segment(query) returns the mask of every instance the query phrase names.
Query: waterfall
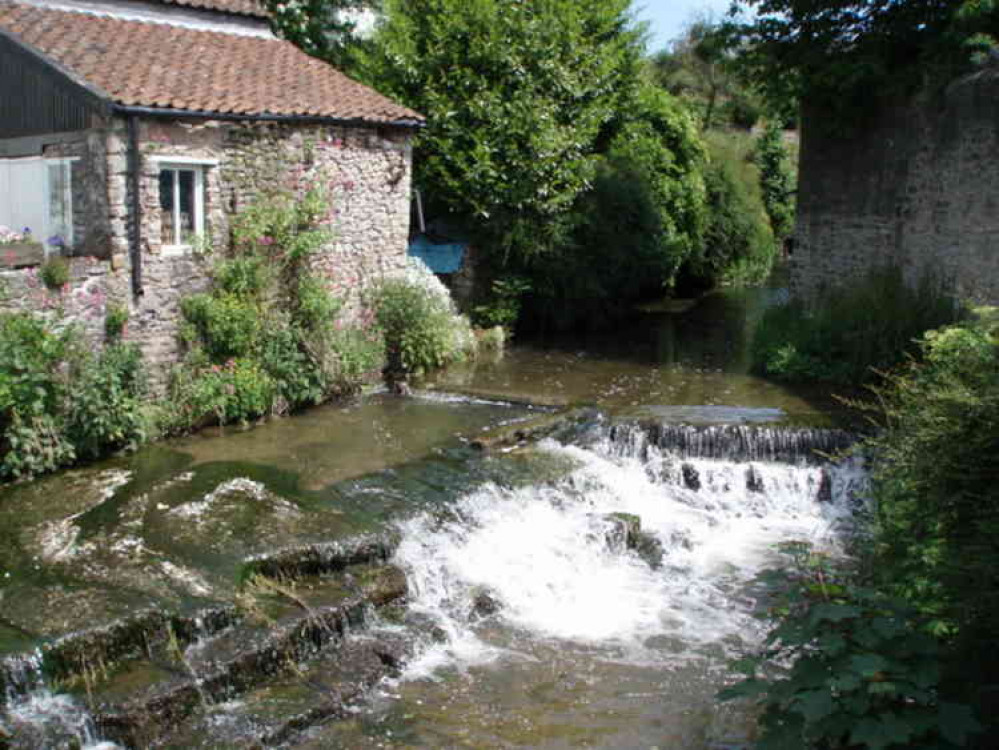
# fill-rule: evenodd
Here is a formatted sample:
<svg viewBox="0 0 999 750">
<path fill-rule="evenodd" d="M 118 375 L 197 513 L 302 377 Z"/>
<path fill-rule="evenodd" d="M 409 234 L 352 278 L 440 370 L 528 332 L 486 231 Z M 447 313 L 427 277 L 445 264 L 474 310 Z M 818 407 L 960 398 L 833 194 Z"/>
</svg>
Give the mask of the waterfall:
<svg viewBox="0 0 999 750">
<path fill-rule="evenodd" d="M 490 613 L 515 632 L 587 646 L 612 646 L 638 660 L 677 663 L 738 649 L 761 637 L 750 583 L 754 575 L 776 559 L 775 544 L 792 538 L 835 550 L 866 484 L 858 460 L 823 464 L 813 458 L 812 449 L 832 450 L 847 443 L 843 433 L 754 427 L 614 426 L 603 430 L 584 447 L 544 441 L 535 450 L 571 463 L 574 468 L 557 480 L 523 486 L 486 485 L 463 497 L 449 513 L 426 513 L 405 521 L 395 559 L 408 573 L 414 611 L 436 623 L 436 642 L 428 642 L 408 670 L 410 678 L 430 677 L 443 666 L 462 668 L 511 655 L 508 648 L 476 625 Z M 638 517 L 648 555 L 610 543 L 620 518 Z M 666 654 L 650 645 L 672 643 Z"/>
<path fill-rule="evenodd" d="M 27 656 L 9 657 L 0 666 L 3 674 L 5 711 L 0 714 L 0 728 L 8 727 L 15 741 L 14 748 L 80 748 L 84 750 L 115 750 L 119 745 L 101 740 L 93 719 L 89 712 L 69 695 L 53 693 L 43 673 L 43 656 L 40 649 Z"/>
</svg>

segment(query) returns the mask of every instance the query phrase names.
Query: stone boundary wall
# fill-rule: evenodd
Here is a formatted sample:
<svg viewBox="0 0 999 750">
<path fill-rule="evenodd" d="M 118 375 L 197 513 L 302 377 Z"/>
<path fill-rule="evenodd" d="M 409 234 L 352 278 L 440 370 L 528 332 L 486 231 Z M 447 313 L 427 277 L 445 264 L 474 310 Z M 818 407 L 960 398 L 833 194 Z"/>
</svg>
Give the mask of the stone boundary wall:
<svg viewBox="0 0 999 750">
<path fill-rule="evenodd" d="M 98 193 L 81 207 L 88 225 L 86 249 L 92 256 L 71 258 L 71 281 L 62 292 L 47 291 L 38 277 L 38 268 L 0 272 L 0 310 L 33 310 L 79 322 L 94 341 L 102 340 L 104 315 L 109 304 L 126 305 L 131 313 L 125 339 L 141 345 L 155 391 L 164 391 L 170 369 L 183 355 L 178 337 L 181 298 L 209 287 L 212 257 L 196 252 L 165 252 L 161 240 L 158 157 L 205 161 L 205 227 L 213 258 L 223 255 L 231 248 L 230 217 L 273 189 L 322 183 L 330 196 L 333 242 L 314 257 L 315 268 L 327 279 L 331 290 L 346 301 L 348 311 L 357 309 L 363 287 L 405 267 L 408 240 L 411 169 L 411 133 L 399 130 L 211 121 L 141 120 L 140 125 L 143 295 L 134 297 L 131 284 L 128 196 L 128 145 L 126 121 L 117 117 L 105 130 L 88 132 L 85 152 L 75 143 L 73 152 L 84 164 L 101 163 L 86 175 L 88 189 Z M 92 244 L 96 235 L 105 242 L 99 249 Z"/>
<path fill-rule="evenodd" d="M 925 273 L 942 278 L 966 298 L 981 302 L 999 303 L 999 69 L 989 68 L 957 81 L 936 96 L 872 104 L 872 111 L 849 137 L 828 133 L 826 113 L 814 106 L 804 106 L 795 248 L 791 261 L 791 285 L 795 295 L 809 299 L 825 288 L 857 281 L 872 267 L 895 263 L 912 283 Z"/>
</svg>

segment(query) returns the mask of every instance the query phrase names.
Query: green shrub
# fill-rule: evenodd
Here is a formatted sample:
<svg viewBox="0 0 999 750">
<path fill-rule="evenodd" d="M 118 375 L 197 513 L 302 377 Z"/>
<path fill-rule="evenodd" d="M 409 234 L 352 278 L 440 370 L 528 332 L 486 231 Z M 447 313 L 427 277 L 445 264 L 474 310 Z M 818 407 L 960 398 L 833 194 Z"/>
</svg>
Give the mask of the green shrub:
<svg viewBox="0 0 999 750">
<path fill-rule="evenodd" d="M 474 337 L 467 319 L 456 315 L 447 291 L 421 262 L 411 260 L 410 272 L 406 278 L 386 280 L 374 290 L 372 301 L 377 323 L 384 337 L 388 371 L 395 373 L 419 373 L 439 368 L 461 358 L 474 349 Z"/>
<path fill-rule="evenodd" d="M 794 231 L 796 179 L 794 169 L 790 163 L 780 127 L 774 123 L 769 123 L 757 143 L 757 161 L 759 168 L 764 203 L 774 235 L 780 243 Z"/>
<path fill-rule="evenodd" d="M 363 383 L 377 379 L 386 363 L 386 345 L 381 331 L 375 325 L 363 322 L 359 325 L 342 327 L 331 334 L 330 346 L 335 358 L 329 385 L 331 393 L 335 395 L 349 395 L 357 392 Z"/>
<path fill-rule="evenodd" d="M 145 391 L 145 379 L 138 350 L 130 345 L 110 344 L 97 353 L 92 352 L 79 330 L 71 325 L 57 328 L 30 314 L 0 315 L 0 423 L 3 458 L 0 462 L 0 478 L 23 478 L 54 470 L 79 458 L 96 458 L 111 451 L 134 447 L 146 437 L 142 397 Z"/>
<path fill-rule="evenodd" d="M 607 154 L 608 160 L 643 186 L 656 216 L 655 236 L 656 256 L 647 260 L 660 264 L 656 280 L 664 289 L 670 286 L 683 262 L 701 246 L 706 221 L 705 194 L 702 172 L 705 152 L 693 121 L 679 102 L 661 90 L 647 87 L 638 98 L 638 109 L 613 140 Z M 641 276 L 644 268 L 635 272 Z"/>
<path fill-rule="evenodd" d="M 209 294 L 196 294 L 182 300 L 181 309 L 186 321 L 193 326 L 197 340 L 203 345 L 213 361 L 219 363 L 232 358 L 250 356 L 257 345 L 261 330 L 261 313 L 257 304 L 252 300 L 231 292 L 222 291 Z"/>
<path fill-rule="evenodd" d="M 233 359 L 221 365 L 200 363 L 195 359 L 185 364 L 175 376 L 173 383 L 173 401 L 177 404 L 180 417 L 180 426 L 187 428 L 198 425 L 209 416 L 222 425 L 237 422 L 248 422 L 270 414 L 276 394 L 275 382 L 255 361 L 244 359 Z"/>
<path fill-rule="evenodd" d="M 294 293 L 295 301 L 294 317 L 296 322 L 307 330 L 318 331 L 330 328 L 334 323 L 342 307 L 341 302 L 330 293 L 321 279 L 315 275 L 303 273 L 299 275 Z"/>
<path fill-rule="evenodd" d="M 258 255 L 244 255 L 222 261 L 215 266 L 212 276 L 216 290 L 246 300 L 257 300 L 264 296 L 272 281 L 270 269 L 264 258 Z"/>
<path fill-rule="evenodd" d="M 707 137 L 711 159 L 705 171 L 705 181 L 707 189 L 708 219 L 702 250 L 693 256 L 687 267 L 687 275 L 699 286 L 714 286 L 718 284 L 748 284 L 761 282 L 769 276 L 778 252 L 764 206 L 759 185 L 759 171 L 749 157 L 750 139 L 743 134 L 713 133 Z"/>
<path fill-rule="evenodd" d="M 762 579 L 776 600 L 769 614 L 774 621 L 761 652 L 734 665 L 748 677 L 720 694 L 721 699 L 754 698 L 761 709 L 759 750 L 822 748 L 828 750 L 931 748 L 961 748 L 977 726 L 968 707 L 940 699 L 941 674 L 938 642 L 926 632 L 924 620 L 906 603 L 859 584 L 844 569 L 837 569 L 799 542 L 783 546 L 794 558 L 787 568 L 767 572 Z"/>
<path fill-rule="evenodd" d="M 279 413 L 288 413 L 306 406 L 322 403 L 328 395 L 329 388 L 327 376 L 320 362 L 308 353 L 302 331 L 288 324 L 275 324 L 273 320 L 262 340 L 260 351 L 260 364 L 274 381 L 277 399 L 275 411 Z"/>
<path fill-rule="evenodd" d="M 490 292 L 486 301 L 476 306 L 473 312 L 475 323 L 480 326 L 490 328 L 499 326 L 511 331 L 520 314 L 522 297 L 531 290 L 531 284 L 527 279 L 516 276 L 506 276 L 493 281 L 490 288 Z"/>
<path fill-rule="evenodd" d="M 129 318 L 129 312 L 127 307 L 120 305 L 109 305 L 106 310 L 104 328 L 106 341 L 110 343 L 114 343 L 119 341 L 123 335 Z"/>
<path fill-rule="evenodd" d="M 50 472 L 73 463 L 76 457 L 72 444 L 66 439 L 59 421 L 55 416 L 46 413 L 23 416 L 16 411 L 11 413 L 4 432 L 5 452 L 0 467 L 0 477 L 7 479 L 24 479 Z"/>
<path fill-rule="evenodd" d="M 118 449 L 134 449 L 145 440 L 146 434 L 143 404 L 145 393 L 145 381 L 140 350 L 134 345 L 115 344 L 105 347 L 97 356 L 88 356 L 81 362 L 66 400 L 66 434 L 76 450 L 77 457 L 92 459 Z"/>
<path fill-rule="evenodd" d="M 877 407 L 872 411 L 882 429 L 865 446 L 874 459 L 872 483 L 876 570 L 884 587 L 918 605 L 953 642 L 952 672 L 956 683 L 976 702 L 981 698 L 978 692 L 994 689 L 999 661 L 992 644 L 999 625 L 999 453 L 999 342 L 989 325 L 976 321 L 927 333 L 921 343 L 922 359 L 893 375 L 877 391 Z"/>
<path fill-rule="evenodd" d="M 71 327 L 55 330 L 51 328 L 39 317 L 24 313 L 0 314 L 0 376 L 6 401 L 5 412 L 15 412 L 25 417 L 56 413 L 61 402 L 68 383 L 67 374 L 63 365 L 66 360 L 77 357 L 79 333 Z"/>
<path fill-rule="evenodd" d="M 689 112 L 678 100 L 663 91 L 644 85 L 616 128 L 610 129 L 595 161 L 596 170 L 591 189 L 581 192 L 562 224 L 561 233 L 551 252 L 538 253 L 522 266 L 498 268 L 499 277 L 514 272 L 530 281 L 531 291 L 522 297 L 525 319 L 536 327 L 561 329 L 608 326 L 632 310 L 638 302 L 669 293 L 683 264 L 701 248 L 707 219 L 703 178 L 704 146 Z"/>
<path fill-rule="evenodd" d="M 847 385 L 857 385 L 869 381 L 877 371 L 885 371 L 902 361 L 908 353 L 917 353 L 915 340 L 928 330 L 961 318 L 962 310 L 939 282 L 935 282 L 927 274 L 915 288 L 906 284 L 899 269 L 887 267 L 872 271 L 863 281 L 826 292 L 811 307 L 795 301 L 775 306 L 766 311 L 754 335 L 752 354 L 754 369 L 763 374 L 787 381 L 827 381 Z"/>
<path fill-rule="evenodd" d="M 70 277 L 70 268 L 68 260 L 61 256 L 55 256 L 45 261 L 39 268 L 39 276 L 46 287 L 53 290 L 57 290 L 64 287 L 69 283 Z"/>
</svg>

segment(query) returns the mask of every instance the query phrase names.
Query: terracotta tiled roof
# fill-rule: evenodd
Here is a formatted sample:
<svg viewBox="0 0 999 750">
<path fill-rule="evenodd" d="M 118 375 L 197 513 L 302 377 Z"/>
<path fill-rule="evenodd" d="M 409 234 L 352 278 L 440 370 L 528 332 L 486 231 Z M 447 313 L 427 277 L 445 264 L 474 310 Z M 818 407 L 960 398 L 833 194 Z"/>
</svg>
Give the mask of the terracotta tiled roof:
<svg viewBox="0 0 999 750">
<path fill-rule="evenodd" d="M 122 105 L 174 109 L 223 114 L 323 117 L 379 123 L 424 119 L 419 114 L 396 103 L 281 40 L 199 30 L 14 4 L 0 0 L 0 26 Z"/>
<path fill-rule="evenodd" d="M 158 0 L 164 4 L 184 6 L 194 8 L 218 11 L 228 13 L 265 18 L 269 16 L 262 0 Z"/>
</svg>

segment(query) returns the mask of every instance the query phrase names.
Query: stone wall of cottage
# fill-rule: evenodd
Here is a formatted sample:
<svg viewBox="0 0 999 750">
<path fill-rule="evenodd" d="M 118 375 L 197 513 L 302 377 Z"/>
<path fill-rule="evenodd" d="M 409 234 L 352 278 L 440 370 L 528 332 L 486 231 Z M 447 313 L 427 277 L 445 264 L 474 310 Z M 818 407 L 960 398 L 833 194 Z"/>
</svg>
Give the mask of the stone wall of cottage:
<svg viewBox="0 0 999 750">
<path fill-rule="evenodd" d="M 983 302 L 999 303 L 999 70 L 992 68 L 957 81 L 939 95 L 903 102 L 884 102 L 855 133 L 834 136 L 823 124 L 827 119 L 823 110 L 807 106 L 804 112 L 795 249 L 792 258 L 792 288 L 798 296 L 813 297 L 820 289 L 859 280 L 871 267 L 891 263 L 900 266 L 912 282 L 925 273 L 943 278 L 964 296 Z"/>
<path fill-rule="evenodd" d="M 164 390 L 171 367 L 184 355 L 178 337 L 181 298 L 209 287 L 211 260 L 231 251 L 230 217 L 275 189 L 300 189 L 313 184 L 323 185 L 330 199 L 333 240 L 314 257 L 314 265 L 350 309 L 356 309 L 364 286 L 404 267 L 408 237 L 411 166 L 411 140 L 407 132 L 388 129 L 194 121 L 141 120 L 139 130 L 141 161 L 141 295 L 133 295 L 129 231 L 128 138 L 126 121 L 117 118 L 106 129 L 89 132 L 80 163 L 90 165 L 83 184 L 95 194 L 86 201 L 87 226 L 82 232 L 90 256 L 71 259 L 71 282 L 60 292 L 46 290 L 35 268 L 0 273 L 0 309 L 28 309 L 62 314 L 80 323 L 95 341 L 102 337 L 104 316 L 109 304 L 127 305 L 131 313 L 125 338 L 141 345 L 156 390 Z M 158 170 L 172 159 L 203 162 L 205 189 L 204 213 L 211 254 L 163 247 Z"/>
</svg>

